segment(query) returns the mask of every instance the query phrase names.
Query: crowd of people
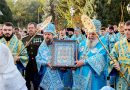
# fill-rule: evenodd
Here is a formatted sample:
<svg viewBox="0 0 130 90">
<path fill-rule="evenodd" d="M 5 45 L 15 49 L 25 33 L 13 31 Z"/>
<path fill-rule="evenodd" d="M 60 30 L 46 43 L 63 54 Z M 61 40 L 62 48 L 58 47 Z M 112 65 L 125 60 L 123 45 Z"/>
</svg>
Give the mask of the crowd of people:
<svg viewBox="0 0 130 90">
<path fill-rule="evenodd" d="M 27 31 L 21 29 L 16 27 L 10 22 L 6 22 L 0 25 L 0 82 L 2 82 L 0 85 L 0 90 L 58 90 L 130 90 L 130 51 L 130 21 L 124 22 L 120 22 L 118 26 L 116 25 L 108 25 L 108 27 L 102 27 L 100 20 L 94 19 L 90 22 L 93 23 L 96 29 L 91 29 L 84 27 L 64 28 L 58 32 L 56 32 L 55 24 L 49 23 L 48 26 L 36 34 L 38 28 L 36 23 L 32 22 L 28 23 L 27 27 Z M 51 66 L 52 54 L 52 49 L 54 40 L 75 40 L 78 45 L 78 57 L 75 63 L 76 68 L 54 68 Z"/>
</svg>

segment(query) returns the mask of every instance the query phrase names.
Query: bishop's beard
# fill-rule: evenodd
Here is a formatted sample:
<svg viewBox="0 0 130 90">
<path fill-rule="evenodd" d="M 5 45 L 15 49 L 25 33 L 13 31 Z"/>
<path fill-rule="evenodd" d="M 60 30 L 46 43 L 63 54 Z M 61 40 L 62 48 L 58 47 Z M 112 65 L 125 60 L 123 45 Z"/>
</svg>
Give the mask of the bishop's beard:
<svg viewBox="0 0 130 90">
<path fill-rule="evenodd" d="M 86 44 L 89 49 L 93 48 L 94 47 L 95 47 L 98 42 L 97 38 L 96 40 L 89 40 L 88 38 Z"/>
</svg>

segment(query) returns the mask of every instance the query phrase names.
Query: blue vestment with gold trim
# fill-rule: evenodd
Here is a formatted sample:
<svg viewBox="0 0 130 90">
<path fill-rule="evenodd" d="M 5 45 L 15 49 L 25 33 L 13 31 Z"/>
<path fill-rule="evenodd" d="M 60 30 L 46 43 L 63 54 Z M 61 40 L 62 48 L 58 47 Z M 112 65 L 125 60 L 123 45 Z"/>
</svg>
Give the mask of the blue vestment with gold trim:
<svg viewBox="0 0 130 90">
<path fill-rule="evenodd" d="M 81 67 L 77 69 L 76 70 L 73 75 L 73 90 L 99 90 L 104 86 L 106 85 L 106 78 L 105 71 L 106 59 L 107 61 L 106 56 L 107 56 L 106 51 L 103 47 L 100 42 L 97 42 L 97 43 L 93 48 L 89 49 L 86 43 L 87 43 L 87 40 L 85 40 L 81 43 L 80 43 L 79 47 L 79 51 L 78 56 L 79 56 L 79 60 L 84 60 L 82 61 L 86 64 Z"/>
</svg>

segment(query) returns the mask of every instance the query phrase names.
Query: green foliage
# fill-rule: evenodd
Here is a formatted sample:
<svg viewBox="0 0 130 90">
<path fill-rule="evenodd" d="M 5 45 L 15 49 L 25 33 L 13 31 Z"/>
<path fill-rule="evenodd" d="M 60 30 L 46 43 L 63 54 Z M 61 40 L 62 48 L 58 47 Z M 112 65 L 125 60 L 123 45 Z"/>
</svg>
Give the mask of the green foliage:
<svg viewBox="0 0 130 90">
<path fill-rule="evenodd" d="M 109 24 L 117 24 L 121 21 L 127 21 L 129 16 L 127 11 L 126 8 L 127 4 L 129 3 L 128 0 L 99 0 L 95 3 L 97 3 L 96 6 L 97 4 L 96 12 L 98 16 L 98 17 L 102 22 L 104 26 L 107 26 Z"/>
<path fill-rule="evenodd" d="M 12 21 L 12 13 L 5 0 L 0 0 L 0 10 L 1 10 L 3 14 L 4 15 L 0 16 L 0 23 L 7 22 L 8 21 Z"/>
<path fill-rule="evenodd" d="M 72 24 L 70 15 L 69 10 L 70 6 L 73 6 L 75 8 L 75 12 L 74 15 L 77 15 L 86 14 L 92 18 L 95 14 L 97 15 L 99 20 L 101 20 L 103 26 L 107 26 L 109 24 L 117 24 L 121 21 L 127 21 L 130 16 L 128 14 L 126 8 L 127 4 L 130 3 L 130 1 L 128 0 L 60 0 L 59 3 L 59 5 L 57 7 L 58 10 L 56 11 L 59 13 L 60 17 L 61 18 L 65 19 L 66 21 L 67 19 L 68 25 Z M 75 22 L 74 20 L 73 22 Z"/>
<path fill-rule="evenodd" d="M 102 22 L 103 26 L 107 26 L 109 24 L 117 24 L 121 21 L 126 21 L 129 19 L 130 15 L 128 15 L 126 8 L 127 4 L 130 3 L 130 1 L 128 0 L 17 0 L 14 4 L 14 0 L 6 0 L 13 14 L 13 19 L 15 23 L 19 26 L 23 26 L 27 24 L 27 23 L 31 21 L 40 22 L 49 15 L 52 15 L 53 17 L 52 23 L 53 22 L 56 24 L 57 28 L 70 27 L 74 27 L 75 25 L 75 23 L 81 23 L 80 21 L 80 17 L 82 14 L 86 14 L 92 18 L 95 15 L 93 14 L 97 14 L 98 18 Z M 6 18 L 3 18 L 3 20 L 12 20 L 11 17 L 11 12 L 7 12 L 9 13 L 7 14 L 6 10 L 2 9 L 6 12 L 2 12 L 6 15 L 10 15 Z M 71 15 L 70 10 L 71 7 L 74 7 L 75 13 L 74 11 L 74 15 Z M 2 7 L 3 9 L 2 3 L 0 3 L 0 7 Z M 1 2 L 5 2 L 5 0 L 0 0 Z"/>
<path fill-rule="evenodd" d="M 56 7 L 58 15 L 58 18 L 61 18 L 59 20 L 66 20 L 67 21 L 67 25 L 65 26 L 70 27 L 74 27 L 75 25 L 75 23 L 82 23 L 80 21 L 78 22 L 74 19 L 78 17 L 76 16 L 81 16 L 82 14 L 86 14 L 91 17 L 92 16 L 94 12 L 94 7 L 93 9 L 94 4 L 94 0 L 59 0 L 59 2 L 57 6 Z M 71 14 L 71 11 L 69 10 L 73 7 L 74 8 L 74 12 L 72 16 Z M 60 22 L 62 21 L 58 21 Z"/>
<path fill-rule="evenodd" d="M 38 9 L 40 5 L 40 3 L 36 0 L 18 0 L 15 2 L 11 2 L 14 0 L 7 0 L 8 4 L 10 7 L 13 14 L 13 19 L 15 24 L 20 27 L 27 25 L 28 22 L 38 22 Z M 39 17 L 42 17 L 40 15 L 39 13 Z"/>
</svg>

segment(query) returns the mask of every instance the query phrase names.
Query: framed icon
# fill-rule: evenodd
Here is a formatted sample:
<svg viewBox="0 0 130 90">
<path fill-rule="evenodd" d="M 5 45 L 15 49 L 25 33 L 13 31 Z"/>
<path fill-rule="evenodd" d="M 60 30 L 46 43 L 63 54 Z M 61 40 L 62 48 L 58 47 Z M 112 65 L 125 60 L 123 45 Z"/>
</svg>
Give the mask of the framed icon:
<svg viewBox="0 0 130 90">
<path fill-rule="evenodd" d="M 55 40 L 53 44 L 52 51 L 52 59 L 51 63 L 52 67 L 75 67 L 75 62 L 77 58 L 77 41 L 75 40 Z"/>
</svg>

